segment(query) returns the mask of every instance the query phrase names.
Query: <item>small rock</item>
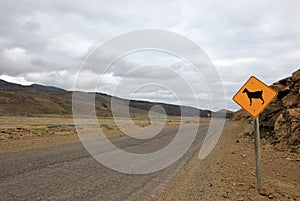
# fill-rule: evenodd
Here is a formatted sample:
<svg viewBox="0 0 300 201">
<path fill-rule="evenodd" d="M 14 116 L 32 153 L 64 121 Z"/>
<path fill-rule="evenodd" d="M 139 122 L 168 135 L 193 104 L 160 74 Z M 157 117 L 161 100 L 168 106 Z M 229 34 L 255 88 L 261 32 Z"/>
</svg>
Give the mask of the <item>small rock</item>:
<svg viewBox="0 0 300 201">
<path fill-rule="evenodd" d="M 273 194 L 274 192 L 274 190 L 270 188 L 264 187 L 262 187 L 259 192 L 260 195 L 267 196 L 267 197 Z"/>
<path fill-rule="evenodd" d="M 283 105 L 287 108 L 291 107 L 292 106 L 296 106 L 300 101 L 300 97 L 297 95 L 291 94 L 289 94 L 283 98 L 282 101 Z"/>
<path fill-rule="evenodd" d="M 227 192 L 223 192 L 222 195 L 223 198 L 229 198 L 228 193 Z"/>
</svg>

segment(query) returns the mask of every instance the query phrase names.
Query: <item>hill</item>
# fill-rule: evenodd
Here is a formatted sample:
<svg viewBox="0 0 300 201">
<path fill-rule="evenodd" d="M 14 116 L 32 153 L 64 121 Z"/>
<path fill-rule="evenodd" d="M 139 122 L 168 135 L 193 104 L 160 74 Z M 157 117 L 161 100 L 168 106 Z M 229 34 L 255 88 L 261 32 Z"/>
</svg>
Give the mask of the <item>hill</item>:
<svg viewBox="0 0 300 201">
<path fill-rule="evenodd" d="M 28 86 L 12 83 L 0 79 L 0 115 L 26 115 L 35 116 L 51 114 L 58 115 L 72 115 L 72 91 L 68 91 L 63 89 L 51 86 L 46 86 L 35 84 Z M 152 106 L 159 105 L 165 109 L 167 115 L 176 116 L 197 116 L 200 114 L 201 117 L 211 117 L 212 112 L 208 110 L 200 110 L 192 107 L 173 105 L 172 104 L 148 102 L 149 101 L 128 100 L 101 93 L 95 93 L 95 103 L 96 113 L 98 117 L 108 117 L 112 116 L 111 109 L 111 103 L 112 101 L 122 108 L 129 102 L 130 114 L 133 117 L 137 117 L 140 115 L 147 115 Z M 215 113 L 220 115 L 224 114 L 225 110 Z M 231 117 L 231 112 L 225 113 L 227 117 Z M 86 92 L 81 92 L 83 97 L 88 94 Z M 184 112 L 181 114 L 182 107 Z"/>
</svg>

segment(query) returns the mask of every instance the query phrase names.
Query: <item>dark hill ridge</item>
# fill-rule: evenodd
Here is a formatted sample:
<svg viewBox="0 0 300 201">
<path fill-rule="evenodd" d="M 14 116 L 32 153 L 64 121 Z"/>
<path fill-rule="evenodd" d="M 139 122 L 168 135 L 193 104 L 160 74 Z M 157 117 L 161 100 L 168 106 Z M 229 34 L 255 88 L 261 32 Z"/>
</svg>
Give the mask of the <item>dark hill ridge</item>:
<svg viewBox="0 0 300 201">
<path fill-rule="evenodd" d="M 72 91 L 68 91 L 63 89 L 51 86 L 45 86 L 37 84 L 33 84 L 29 86 L 24 86 L 19 84 L 11 83 L 0 79 L 0 115 L 32 115 L 32 116 L 48 114 L 65 115 L 72 115 Z M 118 106 L 123 107 L 129 103 L 131 117 L 138 117 L 138 115 L 147 115 L 152 106 L 159 105 L 163 107 L 168 115 L 175 116 L 194 116 L 209 117 L 212 112 L 208 110 L 201 110 L 191 107 L 174 105 L 163 103 L 155 103 L 146 101 L 128 100 L 100 93 L 95 93 L 95 105 L 97 116 L 102 117 L 108 117 L 112 116 L 111 111 L 111 102 L 112 100 L 118 104 Z M 223 114 L 225 110 L 220 111 L 222 112 L 215 112 L 216 115 Z M 225 116 L 231 117 L 232 112 L 227 112 Z M 81 92 L 83 97 L 88 93 L 86 92 Z M 181 108 L 183 108 L 183 114 L 181 114 Z"/>
<path fill-rule="evenodd" d="M 57 87 L 51 86 L 45 86 L 37 84 L 33 84 L 31 85 L 30 86 L 30 87 L 42 90 L 53 91 L 67 91 L 65 90 Z"/>
<path fill-rule="evenodd" d="M 34 84 L 27 86 L 22 85 L 8 82 L 0 79 L 0 90 L 11 91 L 18 91 L 28 93 L 48 93 L 52 92 L 56 93 L 61 92 L 66 92 L 66 90 L 56 87 L 51 86 L 47 86 L 36 84 Z"/>
</svg>

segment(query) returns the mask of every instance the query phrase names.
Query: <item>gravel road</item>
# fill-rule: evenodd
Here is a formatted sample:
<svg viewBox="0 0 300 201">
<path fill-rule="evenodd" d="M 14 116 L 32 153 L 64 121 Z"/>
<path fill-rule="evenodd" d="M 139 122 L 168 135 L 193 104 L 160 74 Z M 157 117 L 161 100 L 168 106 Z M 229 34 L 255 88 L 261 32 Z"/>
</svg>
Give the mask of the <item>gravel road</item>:
<svg viewBox="0 0 300 201">
<path fill-rule="evenodd" d="M 168 167 L 158 172 L 144 175 L 134 175 L 119 173 L 104 166 L 91 157 L 80 142 L 15 153 L 5 154 L 0 155 L 0 200 L 149 200 L 159 190 L 199 151 L 203 137 L 208 129 L 208 125 L 199 125 L 193 124 L 185 127 L 187 135 L 190 127 L 199 126 L 198 133 L 193 144 L 183 157 L 175 163 Z M 148 152 L 154 151 L 160 149 L 168 144 L 174 137 L 178 128 L 173 127 L 171 128 L 166 128 L 159 134 L 155 137 L 148 140 L 138 140 L 128 137 L 121 137 L 110 139 L 114 144 L 122 149 L 137 152 L 141 150 Z"/>
</svg>

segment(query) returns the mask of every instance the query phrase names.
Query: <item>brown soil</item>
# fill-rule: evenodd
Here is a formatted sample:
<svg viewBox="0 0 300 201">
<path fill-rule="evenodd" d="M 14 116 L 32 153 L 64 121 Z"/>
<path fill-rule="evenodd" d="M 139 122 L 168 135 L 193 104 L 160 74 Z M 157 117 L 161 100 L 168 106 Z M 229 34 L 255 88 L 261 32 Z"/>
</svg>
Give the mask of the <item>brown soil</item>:
<svg viewBox="0 0 300 201">
<path fill-rule="evenodd" d="M 3 153 L 15 152 L 33 149 L 46 147 L 69 143 L 78 142 L 79 138 L 74 127 L 74 123 L 72 118 L 67 118 L 59 116 L 53 117 L 33 117 L 11 116 L 2 116 L 0 119 L 0 154 Z M 106 119 L 99 119 L 99 121 L 104 122 L 101 127 L 108 136 L 111 137 L 119 136 L 120 132 L 112 122 L 113 122 L 111 118 Z"/>
<path fill-rule="evenodd" d="M 27 150 L 40 148 L 62 144 L 77 142 L 79 141 L 78 137 L 79 136 L 74 134 L 72 135 L 50 136 L 35 137 L 20 139 L 10 140 L 12 139 L 4 140 L 0 141 L 0 154 L 5 153 L 22 151 Z"/>
<path fill-rule="evenodd" d="M 15 152 L 52 146 L 69 143 L 78 142 L 79 138 L 76 132 L 74 125 L 73 118 L 60 116 L 44 117 L 35 117 L 13 116 L 0 116 L 0 154 L 3 153 Z M 124 135 L 115 124 L 113 118 L 101 118 L 103 119 L 98 119 L 101 124 L 101 128 L 107 137 L 116 137 Z M 173 117 L 168 119 L 166 126 L 168 127 L 175 126 L 180 124 L 180 117 Z M 139 126 L 144 127 L 149 126 L 149 119 L 137 119 L 133 121 Z M 195 119 L 187 117 L 184 121 L 184 123 L 196 123 Z M 208 123 L 209 119 L 201 119 L 200 123 Z"/>
<path fill-rule="evenodd" d="M 66 128 L 60 126 L 53 128 L 45 126 L 37 126 L 31 127 L 25 126 L 27 127 L 7 128 L 0 128 L 0 154 L 3 153 L 15 152 L 33 149 L 46 147 L 70 143 L 79 142 L 79 137 L 76 132 L 75 126 L 69 126 Z M 122 135 L 119 129 L 114 126 L 107 126 L 106 123 L 103 127 L 102 125 L 101 128 L 105 134 L 109 137 L 114 137 Z"/>
<path fill-rule="evenodd" d="M 255 163 L 254 146 L 251 139 L 242 137 L 241 133 L 243 129 L 242 125 L 233 124 L 225 128 L 218 144 L 210 155 L 202 161 L 196 155 L 166 186 L 153 200 L 205 200 L 209 201 L 214 200 L 236 200 L 243 201 L 253 200 L 257 201 L 264 200 L 300 200 L 300 164 L 299 155 L 288 152 L 282 152 L 276 151 L 272 148 L 266 146 L 261 148 L 262 166 L 262 175 L 263 189 L 267 195 L 260 195 L 256 189 Z"/>
</svg>

